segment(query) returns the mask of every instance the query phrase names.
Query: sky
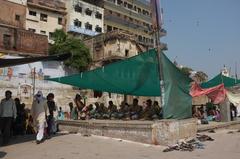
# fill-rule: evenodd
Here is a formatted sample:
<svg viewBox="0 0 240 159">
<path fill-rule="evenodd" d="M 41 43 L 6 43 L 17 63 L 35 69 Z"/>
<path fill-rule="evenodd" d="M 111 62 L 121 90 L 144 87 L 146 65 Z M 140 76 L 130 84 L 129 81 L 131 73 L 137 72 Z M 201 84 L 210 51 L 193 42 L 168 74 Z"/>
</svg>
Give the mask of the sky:
<svg viewBox="0 0 240 159">
<path fill-rule="evenodd" d="M 231 67 L 231 74 L 235 74 L 235 66 L 237 66 L 238 77 L 240 77 L 240 0 L 161 0 L 161 4 L 163 9 L 163 17 L 164 22 L 163 27 L 167 32 L 167 36 L 160 39 L 163 42 L 168 44 L 168 51 L 165 52 L 170 59 L 175 60 L 180 64 L 192 68 L 197 71 L 202 71 L 208 74 L 209 78 L 210 78 L 218 74 L 225 64 L 230 69 Z"/>
</svg>

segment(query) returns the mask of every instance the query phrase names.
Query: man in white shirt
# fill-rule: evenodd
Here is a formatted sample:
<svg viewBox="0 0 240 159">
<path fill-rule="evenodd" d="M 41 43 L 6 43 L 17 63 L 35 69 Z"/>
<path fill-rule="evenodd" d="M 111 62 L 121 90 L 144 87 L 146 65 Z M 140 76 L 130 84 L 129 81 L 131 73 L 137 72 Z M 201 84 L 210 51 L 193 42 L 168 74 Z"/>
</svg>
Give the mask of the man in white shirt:
<svg viewBox="0 0 240 159">
<path fill-rule="evenodd" d="M 48 108 L 47 101 L 43 96 L 42 92 L 41 91 L 37 91 L 39 92 L 35 95 L 35 98 L 32 105 L 31 114 L 33 118 L 33 122 L 35 127 L 37 131 L 36 142 L 38 144 L 42 142 L 43 142 L 44 138 L 44 131 L 47 126 L 47 122 L 46 119 L 49 114 Z"/>
<path fill-rule="evenodd" d="M 8 90 L 5 93 L 5 98 L 1 100 L 0 107 L 0 129 L 2 132 L 2 145 L 7 145 L 9 141 L 10 137 L 12 124 L 14 119 L 15 119 L 17 115 L 16 106 L 14 100 L 12 98 L 12 92 Z"/>
</svg>

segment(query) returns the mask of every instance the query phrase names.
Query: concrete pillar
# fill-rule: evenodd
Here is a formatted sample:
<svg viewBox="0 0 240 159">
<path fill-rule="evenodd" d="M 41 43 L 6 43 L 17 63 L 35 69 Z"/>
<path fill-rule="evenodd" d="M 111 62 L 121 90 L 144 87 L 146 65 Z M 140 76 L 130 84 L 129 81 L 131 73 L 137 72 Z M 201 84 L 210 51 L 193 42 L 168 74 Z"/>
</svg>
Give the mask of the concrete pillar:
<svg viewBox="0 0 240 159">
<path fill-rule="evenodd" d="M 227 100 L 224 101 L 224 102 L 220 104 L 220 108 L 221 120 L 223 122 L 227 122 L 231 121 L 230 110 L 230 102 Z"/>
</svg>

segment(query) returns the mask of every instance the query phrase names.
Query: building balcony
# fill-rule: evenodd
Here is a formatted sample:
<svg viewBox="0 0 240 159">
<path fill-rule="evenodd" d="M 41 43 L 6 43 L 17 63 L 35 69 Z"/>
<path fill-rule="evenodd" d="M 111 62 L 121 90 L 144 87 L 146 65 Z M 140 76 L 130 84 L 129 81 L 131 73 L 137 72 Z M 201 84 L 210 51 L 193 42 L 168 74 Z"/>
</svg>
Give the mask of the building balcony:
<svg viewBox="0 0 240 159">
<path fill-rule="evenodd" d="M 162 37 L 167 35 L 167 31 L 165 29 L 161 29 L 160 32 L 160 37 Z"/>
<path fill-rule="evenodd" d="M 141 31 L 149 32 L 150 31 L 149 28 L 145 27 L 146 26 L 136 24 L 130 21 L 127 21 L 119 17 L 112 15 L 106 15 L 105 17 L 105 21 L 110 21 L 116 23 L 120 25 L 124 25 L 125 27 L 130 28 Z"/>
<path fill-rule="evenodd" d="M 160 48 L 163 52 L 164 51 L 168 50 L 168 47 L 166 43 L 162 43 L 160 44 Z"/>
<path fill-rule="evenodd" d="M 110 10 L 118 12 L 124 15 L 127 15 L 133 18 L 143 21 L 147 22 L 151 22 L 151 18 L 150 16 L 146 16 L 142 14 L 137 13 L 133 11 L 131 11 L 125 8 L 124 6 L 118 5 L 108 1 L 104 1 L 104 8 Z"/>
<path fill-rule="evenodd" d="M 86 35 L 93 36 L 100 34 L 101 33 L 97 32 L 83 28 L 78 27 L 71 25 L 70 26 L 68 30 L 68 32 L 72 32 Z"/>
<path fill-rule="evenodd" d="M 58 0 L 51 1 L 47 0 L 27 0 L 27 5 L 30 6 L 42 9 L 46 9 L 47 10 L 52 11 L 63 14 L 66 14 L 66 8 L 65 3 Z"/>
</svg>

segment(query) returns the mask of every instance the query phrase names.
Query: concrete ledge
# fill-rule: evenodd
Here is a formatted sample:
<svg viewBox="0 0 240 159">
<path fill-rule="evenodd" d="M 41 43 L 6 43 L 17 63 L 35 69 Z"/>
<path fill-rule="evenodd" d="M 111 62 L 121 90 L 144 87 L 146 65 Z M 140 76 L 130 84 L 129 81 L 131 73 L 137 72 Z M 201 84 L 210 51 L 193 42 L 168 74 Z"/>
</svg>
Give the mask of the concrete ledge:
<svg viewBox="0 0 240 159">
<path fill-rule="evenodd" d="M 145 143 L 151 144 L 162 145 L 169 145 L 174 144 L 180 139 L 187 138 L 195 136 L 197 131 L 196 120 L 194 119 L 188 119 L 184 120 L 170 120 L 148 121 L 125 121 L 103 120 L 88 120 L 84 121 L 80 120 L 70 120 L 58 121 L 60 131 L 68 131 L 74 133 L 80 133 L 86 135 L 93 135 L 104 136 L 123 139 L 128 140 Z"/>
<path fill-rule="evenodd" d="M 240 120 L 236 120 L 238 121 L 224 122 L 220 122 L 212 124 L 211 123 L 208 125 L 198 125 L 197 130 L 197 132 L 201 132 L 208 131 L 214 129 L 219 129 L 232 127 L 238 125 L 240 125 Z"/>
</svg>

